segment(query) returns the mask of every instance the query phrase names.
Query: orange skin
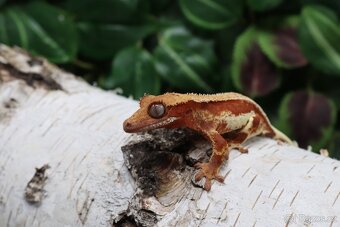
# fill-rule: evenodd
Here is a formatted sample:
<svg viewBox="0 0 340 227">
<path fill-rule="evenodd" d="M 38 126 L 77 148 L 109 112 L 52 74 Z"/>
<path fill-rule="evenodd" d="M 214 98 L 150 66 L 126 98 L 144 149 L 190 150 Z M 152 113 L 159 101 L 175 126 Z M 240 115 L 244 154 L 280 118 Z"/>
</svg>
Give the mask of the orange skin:
<svg viewBox="0 0 340 227">
<path fill-rule="evenodd" d="M 208 163 L 197 163 L 195 166 L 200 169 L 195 176 L 195 181 L 198 181 L 205 177 L 204 189 L 208 191 L 211 189 L 211 180 L 215 179 L 220 182 L 224 182 L 224 178 L 218 174 L 220 168 L 224 160 L 228 160 L 230 150 L 235 147 L 242 153 L 247 153 L 247 149 L 243 148 L 241 144 L 248 139 L 258 135 L 262 135 L 270 137 L 286 142 L 291 143 L 290 139 L 271 125 L 266 115 L 258 104 L 249 98 L 237 93 L 223 93 L 212 95 L 167 93 L 159 96 L 144 96 L 140 102 L 140 109 L 135 112 L 131 117 L 124 121 L 123 127 L 125 132 L 134 133 L 159 128 L 175 128 L 186 127 L 197 131 L 205 136 L 211 142 L 213 149 L 213 153 Z"/>
</svg>

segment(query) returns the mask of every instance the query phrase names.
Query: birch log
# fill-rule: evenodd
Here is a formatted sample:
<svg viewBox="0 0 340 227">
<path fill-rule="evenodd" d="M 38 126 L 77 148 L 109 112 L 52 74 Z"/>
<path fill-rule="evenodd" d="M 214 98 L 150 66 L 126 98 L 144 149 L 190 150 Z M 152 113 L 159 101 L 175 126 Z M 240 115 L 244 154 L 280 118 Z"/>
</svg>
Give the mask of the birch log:
<svg viewBox="0 0 340 227">
<path fill-rule="evenodd" d="M 181 184 L 167 184 L 172 189 L 161 195 L 146 194 L 137 183 L 143 177 L 131 168 L 133 162 L 143 158 L 130 153 L 124 158 L 121 147 L 129 142 L 133 149 L 144 140 L 154 141 L 152 135 L 137 136 L 125 134 L 122 129 L 122 121 L 138 108 L 138 103 L 110 92 L 105 92 L 62 70 L 39 58 L 35 58 L 20 49 L 12 49 L 1 44 L 0 52 L 0 226 L 144 226 L 313 226 L 340 226 L 340 162 L 293 146 L 282 144 L 267 138 L 256 138 L 246 143 L 250 153 L 242 155 L 236 151 L 231 152 L 230 160 L 224 165 L 221 171 L 225 178 L 225 184 L 214 183 L 210 192 L 204 191 L 190 182 L 195 169 L 188 166 L 180 154 L 176 154 L 177 160 L 184 168 L 174 170 L 174 179 L 180 179 Z M 154 156 L 156 161 L 163 153 L 153 153 L 149 156 Z M 196 151 L 204 149 L 196 144 Z M 191 154 L 195 156 L 195 148 Z M 26 196 L 32 191 L 31 197 Z"/>
</svg>

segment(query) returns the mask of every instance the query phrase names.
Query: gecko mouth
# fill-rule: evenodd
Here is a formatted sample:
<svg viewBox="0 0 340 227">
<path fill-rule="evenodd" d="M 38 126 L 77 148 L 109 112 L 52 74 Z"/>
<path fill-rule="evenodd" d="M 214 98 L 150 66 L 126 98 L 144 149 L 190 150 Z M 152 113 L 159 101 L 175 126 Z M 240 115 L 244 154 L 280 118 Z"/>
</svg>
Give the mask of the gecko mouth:
<svg viewBox="0 0 340 227">
<path fill-rule="evenodd" d="M 169 117 L 169 118 L 162 120 L 156 120 L 158 121 L 152 124 L 145 124 L 148 126 L 141 125 L 136 127 L 136 125 L 128 123 L 124 123 L 124 131 L 127 132 L 138 132 L 147 131 L 163 127 L 177 120 L 179 118 L 175 117 Z"/>
<path fill-rule="evenodd" d="M 178 118 L 175 117 L 170 117 L 162 121 L 149 125 L 140 129 L 143 131 L 148 131 L 154 129 L 163 127 L 173 122 Z"/>
</svg>

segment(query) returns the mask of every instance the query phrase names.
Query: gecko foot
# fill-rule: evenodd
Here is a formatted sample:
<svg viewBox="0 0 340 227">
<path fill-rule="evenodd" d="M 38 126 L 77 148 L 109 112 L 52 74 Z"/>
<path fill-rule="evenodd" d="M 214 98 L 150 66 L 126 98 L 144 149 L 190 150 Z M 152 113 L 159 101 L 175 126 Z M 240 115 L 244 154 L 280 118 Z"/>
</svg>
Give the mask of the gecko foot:
<svg viewBox="0 0 340 227">
<path fill-rule="evenodd" d="M 203 178 L 205 178 L 205 182 L 203 187 L 206 191 L 210 191 L 212 183 L 210 182 L 214 179 L 222 183 L 224 182 L 224 177 L 220 175 L 217 174 L 218 170 L 219 169 L 214 168 L 210 163 L 196 163 L 195 166 L 196 168 L 200 168 L 200 170 L 196 173 L 195 178 L 195 182 L 197 182 L 201 180 Z"/>
</svg>

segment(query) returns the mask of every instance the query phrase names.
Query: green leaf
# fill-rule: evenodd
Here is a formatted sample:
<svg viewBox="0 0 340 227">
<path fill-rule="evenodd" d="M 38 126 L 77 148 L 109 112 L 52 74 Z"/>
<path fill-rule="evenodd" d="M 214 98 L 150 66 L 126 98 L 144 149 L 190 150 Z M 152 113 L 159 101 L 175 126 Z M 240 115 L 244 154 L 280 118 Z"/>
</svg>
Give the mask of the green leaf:
<svg viewBox="0 0 340 227">
<path fill-rule="evenodd" d="M 330 150 L 329 154 L 330 152 L 330 157 L 334 158 L 339 160 L 340 158 L 340 131 L 336 131 L 333 135 L 331 141 L 329 145 Z"/>
<path fill-rule="evenodd" d="M 317 5 L 322 5 L 328 8 L 333 10 L 334 11 L 339 12 L 340 10 L 340 1 L 328 0 L 302 0 L 301 3 L 303 5 L 310 5 L 312 4 Z"/>
<path fill-rule="evenodd" d="M 195 37 L 182 27 L 174 27 L 176 28 L 171 28 L 162 33 L 159 40 L 159 44 L 154 53 L 156 61 L 156 67 L 162 78 L 175 87 L 183 89 L 186 91 L 191 90 L 208 92 L 212 92 L 212 88 L 207 84 L 208 78 L 214 77 L 214 67 L 217 61 L 212 48 L 212 43 Z"/>
<path fill-rule="evenodd" d="M 236 40 L 233 52 L 233 60 L 231 68 L 232 76 L 234 84 L 239 90 L 243 90 L 243 87 L 241 83 L 241 76 L 240 78 L 241 72 L 241 66 L 242 64 L 245 60 L 246 55 L 245 54 L 248 49 L 249 49 L 251 44 L 255 43 L 257 38 L 257 31 L 254 27 L 250 27 L 241 34 Z"/>
<path fill-rule="evenodd" d="M 236 22 L 242 15 L 243 1 L 237 1 L 215 0 L 197 0 L 193 2 L 192 0 L 179 0 L 181 10 L 188 20 L 194 24 L 201 27 L 208 29 L 220 29 L 232 24 Z"/>
<path fill-rule="evenodd" d="M 151 33 L 155 29 L 152 27 L 147 25 L 141 26 L 129 26 L 125 25 L 105 24 L 98 24 L 83 22 L 77 24 L 78 27 L 80 43 L 80 51 L 83 55 L 91 58 L 100 60 L 112 58 L 118 51 L 128 46 L 135 44 L 147 35 Z"/>
<path fill-rule="evenodd" d="M 77 20 L 90 22 L 97 23 L 111 24 L 114 23 L 130 23 L 134 21 L 138 21 L 137 15 L 138 11 L 142 11 L 138 4 L 146 0 L 95 0 L 97 1 L 89 0 L 68 0 L 64 3 L 64 7 L 76 15 Z"/>
<path fill-rule="evenodd" d="M 303 56 L 298 40 L 298 33 L 297 29 L 300 21 L 300 17 L 296 16 L 290 16 L 282 20 L 281 18 L 278 23 L 274 23 L 275 26 L 273 28 L 265 30 L 261 30 L 258 35 L 258 39 L 260 46 L 262 50 L 272 62 L 276 64 L 276 66 L 289 69 L 304 66 L 308 63 L 307 59 Z"/>
<path fill-rule="evenodd" d="M 247 0 L 247 3 L 250 8 L 255 11 L 264 11 L 272 9 L 278 6 L 283 0 Z"/>
<path fill-rule="evenodd" d="M 122 88 L 124 94 L 128 96 L 128 95 L 132 95 L 136 99 L 143 96 L 145 93 L 152 94 L 156 95 L 160 93 L 160 78 L 157 72 L 156 73 L 154 62 L 152 56 L 146 51 L 140 48 L 134 46 L 126 48 L 117 54 L 112 64 L 111 73 L 108 77 L 103 79 L 100 83 L 103 87 L 111 89 L 114 88 Z"/>
<path fill-rule="evenodd" d="M 290 27 L 285 28 L 281 28 L 275 31 L 263 31 L 259 33 L 258 39 L 260 46 L 262 50 L 272 62 L 276 64 L 278 67 L 287 68 L 289 69 L 303 66 L 307 64 L 307 60 L 303 55 L 300 48 L 297 37 L 297 32 L 296 28 Z"/>
<path fill-rule="evenodd" d="M 79 35 L 80 49 L 80 53 L 84 56 L 98 60 L 107 60 L 112 58 L 116 53 L 124 48 L 135 44 L 155 30 L 154 26 L 145 23 L 144 16 L 148 10 L 148 2 L 144 0 L 100 0 L 96 1 L 90 0 L 67 0 L 64 5 L 69 10 L 74 13 L 78 21 L 77 26 Z"/>
<path fill-rule="evenodd" d="M 28 16 L 26 24 L 30 33 L 30 48 L 34 53 L 43 55 L 51 61 L 58 63 L 67 62 L 75 58 L 78 49 L 77 34 L 74 22 L 66 12 L 53 6 L 43 2 L 37 1 L 29 4 L 24 8 L 25 12 Z"/>
<path fill-rule="evenodd" d="M 46 3 L 42 2 L 33 2 L 21 8 L 14 6 L 8 8 L 1 12 L 0 17 L 0 25 L 4 28 L 0 30 L 0 41 L 10 45 L 18 45 L 29 50 L 31 52 L 36 55 L 42 55 L 52 61 L 58 63 L 68 62 L 74 58 L 77 52 L 77 37 L 75 25 L 72 20 L 65 12 Z"/>
<path fill-rule="evenodd" d="M 269 93 L 273 90 L 279 85 L 280 81 L 280 75 L 277 69 L 262 52 L 260 48 L 257 40 L 258 34 L 258 30 L 254 27 L 250 27 L 243 33 L 239 36 L 235 44 L 233 55 L 233 61 L 231 67 L 232 78 L 235 86 L 244 93 L 248 95 L 253 97 L 258 96 L 263 96 Z"/>
<path fill-rule="evenodd" d="M 336 121 L 336 114 L 337 110 L 332 100 L 321 94 L 308 91 L 298 91 L 287 94 L 284 98 L 280 106 L 279 113 L 279 123 L 278 128 L 292 138 L 296 139 L 299 145 L 300 146 L 305 148 L 309 145 L 312 145 L 314 151 L 317 151 L 325 146 L 331 137 Z"/>
<path fill-rule="evenodd" d="M 332 98 L 338 110 L 339 109 L 340 111 L 340 91 L 338 85 L 339 82 L 337 81 L 324 81 L 326 82 L 327 90 L 325 93 L 328 97 Z M 334 88 L 331 88 L 332 82 L 334 86 Z"/>
<path fill-rule="evenodd" d="M 326 8 L 319 6 L 305 6 L 302 12 L 302 16 L 299 31 L 299 36 L 301 47 L 305 57 L 317 68 L 325 73 L 334 74 L 340 75 L 340 31 L 336 17 L 334 13 L 330 10 Z"/>
<path fill-rule="evenodd" d="M 0 27 L 3 29 L 0 29 L 0 42 L 4 43 L 10 46 L 17 45 L 27 49 L 29 48 L 29 41 L 28 32 L 24 22 L 22 18 L 23 13 L 21 9 L 17 7 L 13 7 L 3 10 L 0 14 Z"/>
</svg>

